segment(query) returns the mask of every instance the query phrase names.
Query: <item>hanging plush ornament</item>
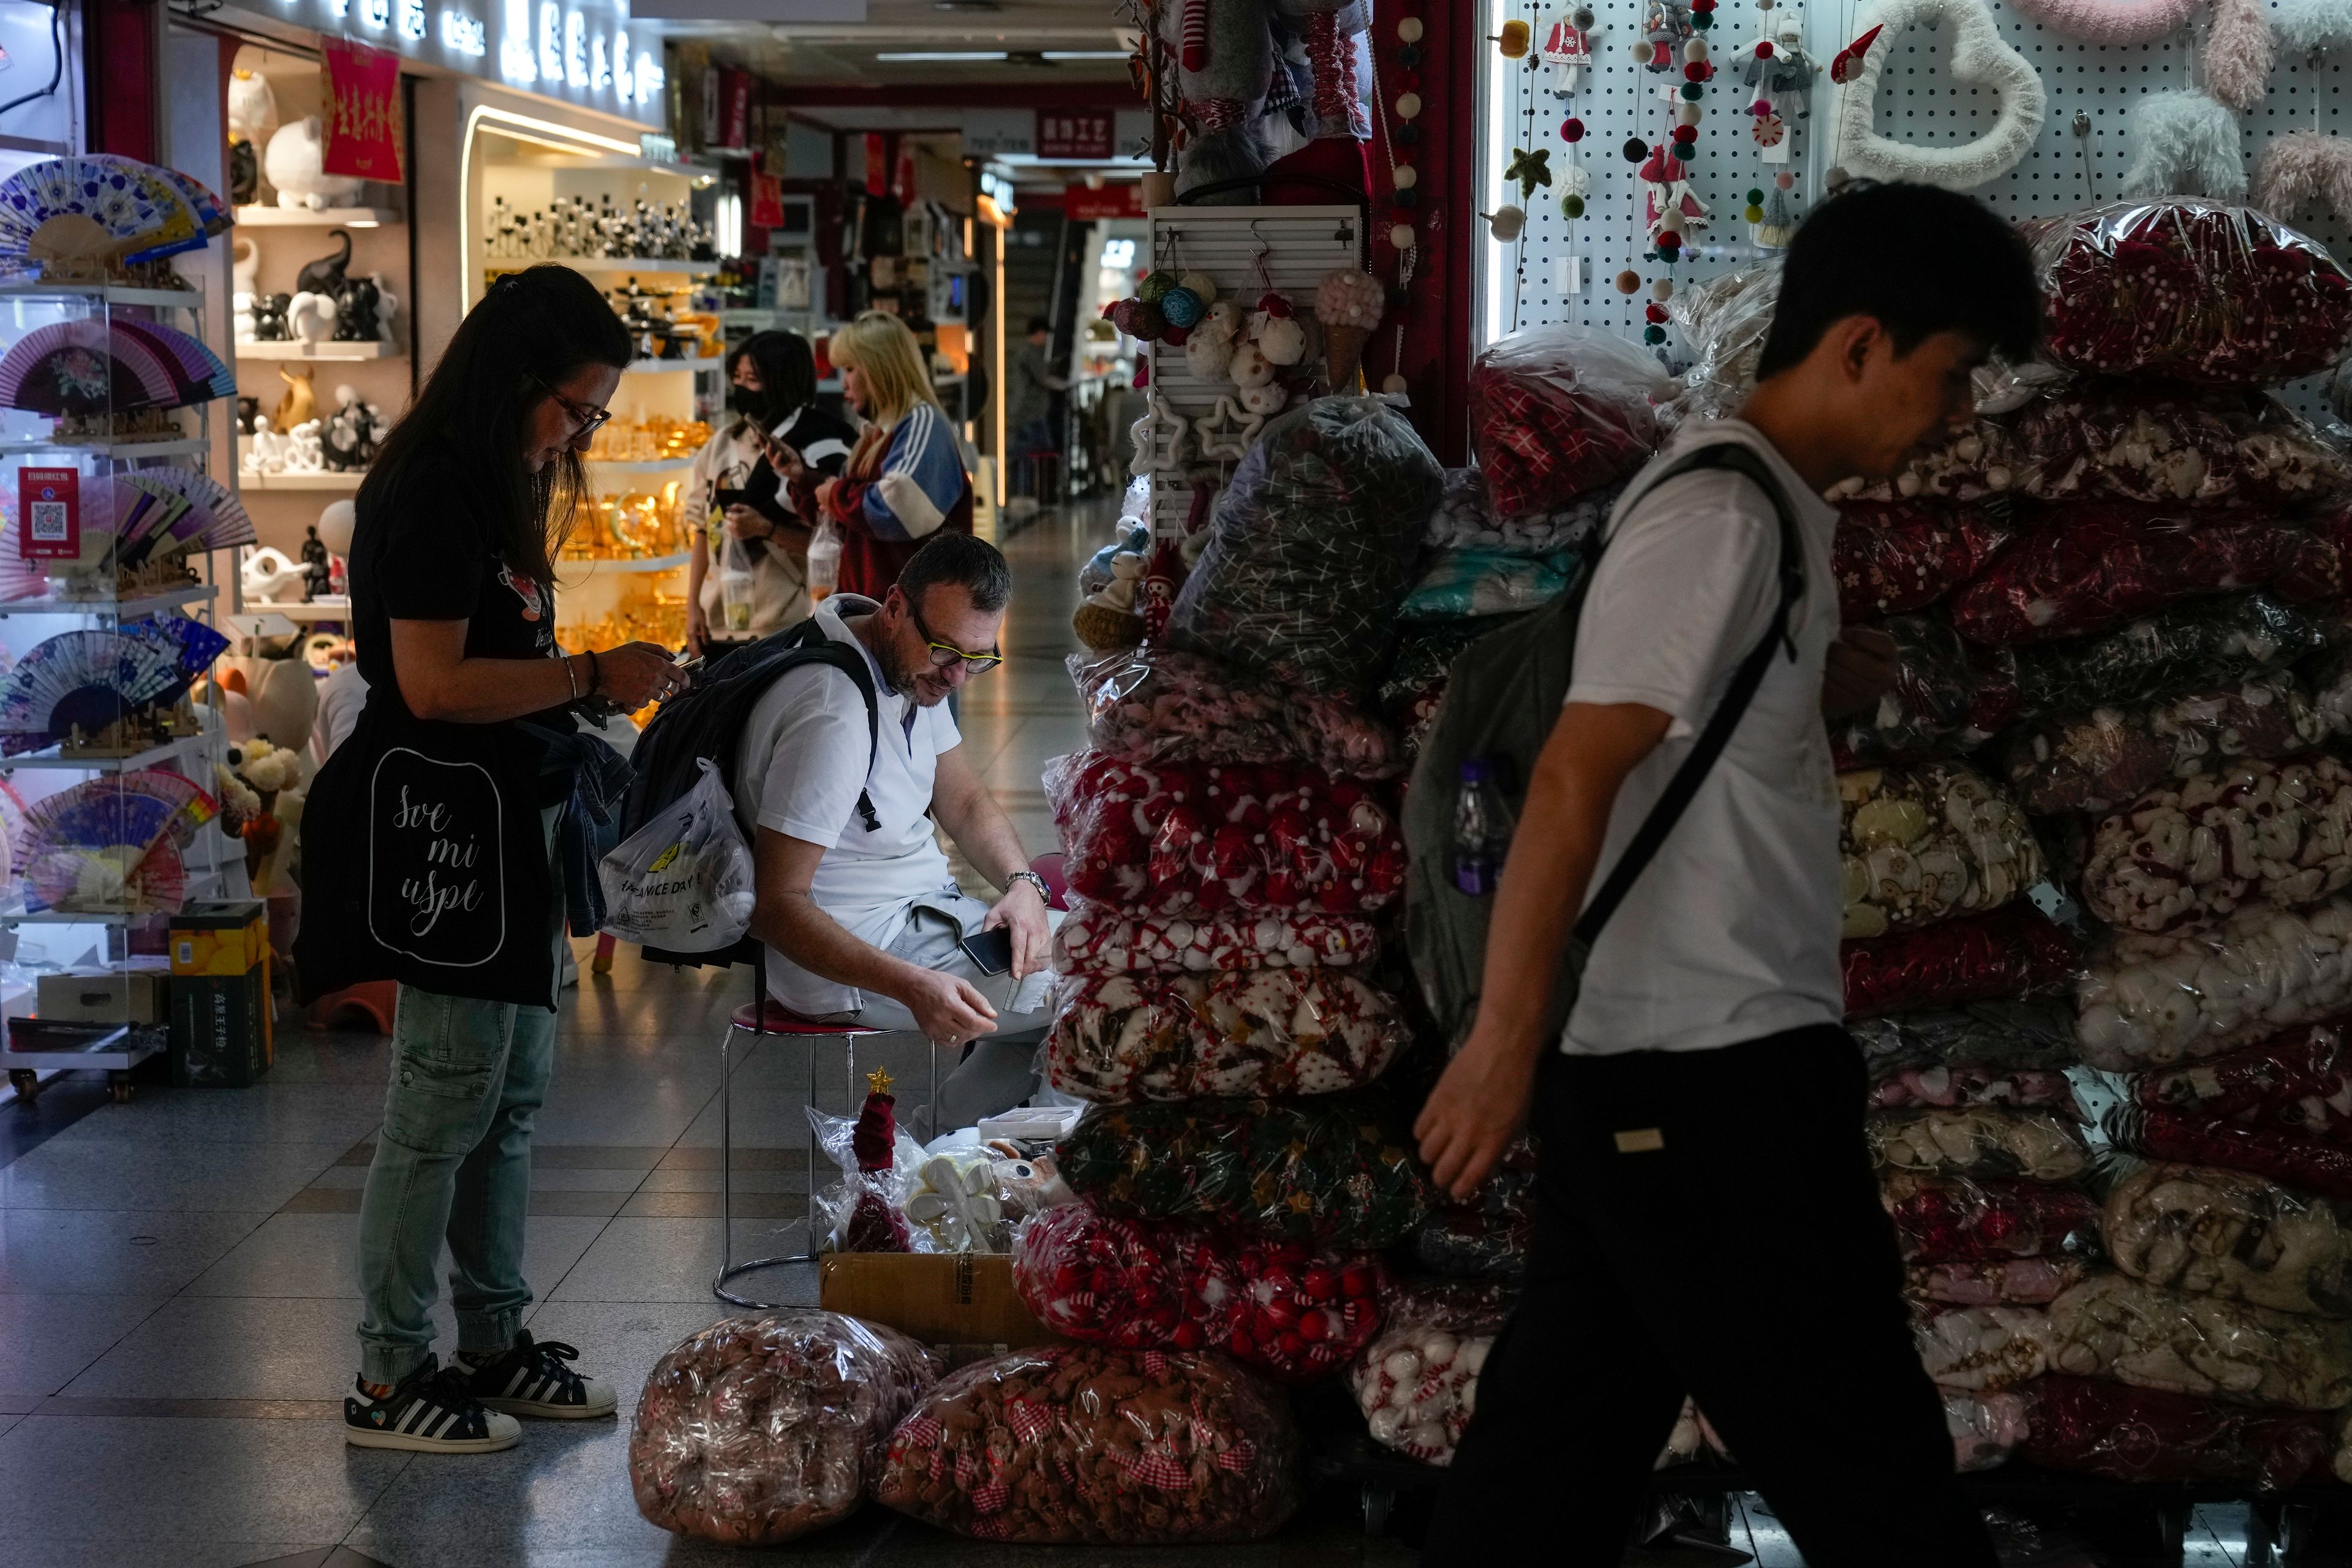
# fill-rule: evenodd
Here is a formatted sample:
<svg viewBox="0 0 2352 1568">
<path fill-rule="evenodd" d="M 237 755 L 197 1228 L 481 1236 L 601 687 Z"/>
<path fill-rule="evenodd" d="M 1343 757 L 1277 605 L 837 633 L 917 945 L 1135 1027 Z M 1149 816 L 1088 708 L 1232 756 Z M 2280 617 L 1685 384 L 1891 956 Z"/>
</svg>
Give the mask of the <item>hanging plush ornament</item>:
<svg viewBox="0 0 2352 1568">
<path fill-rule="evenodd" d="M 1177 277 L 1164 268 L 1155 268 L 1143 279 L 1138 288 L 1137 297 L 1147 303 L 1158 304 L 1169 290 L 1177 286 Z"/>
<path fill-rule="evenodd" d="M 1307 346 L 1305 328 L 1297 320 L 1290 301 L 1279 293 L 1270 292 L 1260 300 L 1258 311 L 1251 318 L 1251 342 L 1267 361 L 1277 367 L 1297 364 L 1305 356 Z"/>
<path fill-rule="evenodd" d="M 1272 161 L 1272 151 L 1259 130 L 1258 116 L 1276 67 L 1271 29 L 1263 11 L 1240 0 L 1185 0 L 1159 8 L 1163 38 L 1177 50 L 1181 128 L 1177 188 L 1180 195 L 1204 184 L 1255 176 Z M 1247 190 L 1213 199 L 1244 204 L 1254 198 Z"/>
<path fill-rule="evenodd" d="M 1566 98 L 1580 90 L 1591 62 L 1591 40 L 1590 31 L 1593 15 L 1589 8 L 1580 7 L 1574 15 L 1552 22 L 1542 50 L 1542 58 L 1550 66 L 1549 90 L 1556 96 Z"/>
<path fill-rule="evenodd" d="M 1740 78 L 1757 94 L 1750 109 L 1756 112 L 1752 134 L 1765 163 L 1785 163 L 1790 161 L 1794 139 L 1788 132 L 1795 123 L 1809 117 L 1808 95 L 1818 68 L 1803 46 L 1803 16 L 1795 5 L 1780 5 L 1771 10 L 1767 34 L 1751 44 Z"/>
<path fill-rule="evenodd" d="M 1505 205 L 1490 215 L 1484 215 L 1488 222 L 1491 237 L 1499 243 L 1509 244 L 1518 239 L 1524 231 L 1526 217 L 1524 210 L 1517 205 Z"/>
<path fill-rule="evenodd" d="M 2304 129 L 2272 138 L 2266 144 L 2253 178 L 2252 202 L 2256 208 L 2284 222 L 2292 221 L 2299 209 L 2313 199 L 2322 199 L 2340 221 L 2352 217 L 2352 141 Z"/>
<path fill-rule="evenodd" d="M 1531 26 L 1524 20 L 1512 19 L 1503 22 L 1497 37 L 1498 50 L 1503 58 L 1515 60 L 1524 58 L 1528 51 L 1531 37 Z"/>
<path fill-rule="evenodd" d="M 1244 391 L 1270 384 L 1276 377 L 1276 366 L 1255 338 L 1244 342 L 1235 348 L 1229 361 L 1228 374 L 1235 386 Z"/>
<path fill-rule="evenodd" d="M 1371 132 L 1367 101 L 1367 85 L 1360 75 L 1361 53 L 1355 45 L 1355 37 L 1362 32 L 1370 8 L 1346 0 L 1274 0 L 1273 9 L 1287 29 L 1298 37 L 1308 70 L 1307 113 L 1298 129 L 1310 139 L 1328 137 L 1369 140 Z"/>
<path fill-rule="evenodd" d="M 1787 171 L 1775 175 L 1763 203 L 1760 218 L 1752 225 L 1751 237 L 1758 246 L 1768 248 L 1784 248 L 1793 237 L 1799 220 L 1790 195 L 1795 178 Z"/>
<path fill-rule="evenodd" d="M 1213 304 L 1183 344 L 1187 371 L 1196 379 L 1212 384 L 1228 379 L 1230 364 L 1241 336 L 1243 319 L 1238 307 L 1228 300 Z"/>
<path fill-rule="evenodd" d="M 1194 295 L 1205 307 L 1215 304 L 1220 295 L 1214 278 L 1205 272 L 1195 269 L 1188 269 L 1181 274 L 1179 286 Z"/>
<path fill-rule="evenodd" d="M 1532 151 L 1515 149 L 1502 178 L 1506 181 L 1517 183 L 1521 190 L 1523 201 L 1529 198 L 1537 186 L 1549 187 L 1553 182 L 1549 165 L 1549 149 L 1538 149 Z"/>
<path fill-rule="evenodd" d="M 1669 231 L 1677 234 L 1677 245 L 1685 243 L 1693 233 L 1707 226 L 1710 210 L 1690 191 L 1687 167 L 1664 147 L 1654 152 L 1638 174 L 1643 184 L 1645 230 L 1654 245 L 1659 243 L 1661 235 Z"/>
<path fill-rule="evenodd" d="M 2148 197 L 2175 194 L 2201 195 L 2235 203 L 2244 197 L 2248 187 L 2239 121 L 2233 110 L 2200 90 L 2189 89 L 2157 91 L 2137 100 L 2130 110 L 2129 133 L 2133 154 L 2119 188 L 2126 197 Z"/>
<path fill-rule="evenodd" d="M 1654 74 L 1675 70 L 1681 63 L 1681 47 L 1703 25 L 1696 22 L 1697 0 L 1687 5 L 1679 0 L 1648 0 L 1643 12 L 1643 35 L 1634 58 Z M 1708 12 L 1714 8 L 1714 0 L 1704 0 Z M 1648 53 L 1638 52 L 1645 45 Z"/>
<path fill-rule="evenodd" d="M 1115 326 L 1125 335 L 1145 342 L 1159 341 L 1164 334 L 1166 322 L 1158 306 L 1133 297 L 1117 301 L 1110 309 L 1109 317 Z"/>
<path fill-rule="evenodd" d="M 1322 327 L 1327 383 L 1334 393 L 1352 392 L 1356 388 L 1363 348 L 1386 310 L 1386 293 L 1377 278 L 1353 267 L 1332 269 L 1317 283 L 1313 312 Z"/>
</svg>

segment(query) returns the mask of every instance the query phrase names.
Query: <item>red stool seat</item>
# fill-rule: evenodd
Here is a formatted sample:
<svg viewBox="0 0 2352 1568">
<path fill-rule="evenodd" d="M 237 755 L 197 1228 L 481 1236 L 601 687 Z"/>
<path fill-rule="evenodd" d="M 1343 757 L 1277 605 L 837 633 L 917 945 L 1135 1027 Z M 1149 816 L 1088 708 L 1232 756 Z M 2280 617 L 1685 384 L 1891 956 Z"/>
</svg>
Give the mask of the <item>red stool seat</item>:
<svg viewBox="0 0 2352 1568">
<path fill-rule="evenodd" d="M 396 983 L 392 981 L 363 982 L 317 998 L 307 1010 L 306 1020 L 310 1028 L 326 1029 L 342 1014 L 354 1011 L 372 1022 L 377 1034 L 392 1034 L 396 1001 Z"/>
<path fill-rule="evenodd" d="M 860 1036 L 884 1032 L 874 1028 L 850 1025 L 818 1023 L 790 1012 L 772 998 L 765 1002 L 763 1016 L 755 1017 L 752 1005 L 746 1003 L 734 1009 L 731 1017 L 732 1026 L 739 1030 L 796 1036 Z"/>
</svg>

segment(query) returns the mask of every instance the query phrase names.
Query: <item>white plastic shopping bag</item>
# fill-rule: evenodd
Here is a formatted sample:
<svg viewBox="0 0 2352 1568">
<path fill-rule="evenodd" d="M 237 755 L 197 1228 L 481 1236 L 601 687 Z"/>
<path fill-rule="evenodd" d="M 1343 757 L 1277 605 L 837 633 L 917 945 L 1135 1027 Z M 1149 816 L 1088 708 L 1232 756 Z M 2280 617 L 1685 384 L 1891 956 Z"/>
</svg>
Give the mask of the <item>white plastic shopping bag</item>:
<svg viewBox="0 0 2352 1568">
<path fill-rule="evenodd" d="M 621 939 L 681 952 L 709 952 L 730 946 L 748 931 L 755 900 L 753 858 L 733 815 L 731 802 L 713 762 L 704 758 L 695 788 L 652 817 L 642 829 L 604 856 L 597 868 L 608 911 L 602 930 Z"/>
</svg>

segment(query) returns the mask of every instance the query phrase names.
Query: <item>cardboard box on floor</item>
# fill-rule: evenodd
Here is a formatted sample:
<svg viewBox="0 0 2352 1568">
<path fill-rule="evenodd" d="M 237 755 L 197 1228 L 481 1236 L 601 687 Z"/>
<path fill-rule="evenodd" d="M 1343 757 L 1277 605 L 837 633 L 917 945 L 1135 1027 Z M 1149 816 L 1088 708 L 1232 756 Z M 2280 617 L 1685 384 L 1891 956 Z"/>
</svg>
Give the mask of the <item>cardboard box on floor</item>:
<svg viewBox="0 0 2352 1568">
<path fill-rule="evenodd" d="M 927 1346 L 947 1347 L 952 1362 L 959 1347 L 980 1347 L 984 1353 L 1049 1342 L 1055 1338 L 1030 1313 L 1013 1286 L 1009 1258 L 1002 1255 L 836 1253 L 825 1255 L 819 1263 L 820 1306 L 826 1310 L 898 1329 Z"/>
</svg>

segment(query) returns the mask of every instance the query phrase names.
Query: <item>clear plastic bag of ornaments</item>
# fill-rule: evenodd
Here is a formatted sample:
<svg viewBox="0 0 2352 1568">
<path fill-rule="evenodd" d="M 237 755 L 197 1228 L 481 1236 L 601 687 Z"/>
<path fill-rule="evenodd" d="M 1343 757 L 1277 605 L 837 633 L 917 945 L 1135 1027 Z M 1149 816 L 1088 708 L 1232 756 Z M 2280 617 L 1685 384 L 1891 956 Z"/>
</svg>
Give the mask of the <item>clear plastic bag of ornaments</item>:
<svg viewBox="0 0 2352 1568">
<path fill-rule="evenodd" d="M 1864 1128 L 1874 1163 L 1881 1169 L 1938 1176 L 2014 1177 L 2041 1182 L 2070 1182 L 2086 1175 L 2091 1158 L 2074 1109 L 2014 1109 L 1990 1105 L 1949 1106 L 1910 1107 L 1875 1111 L 1867 1118 Z"/>
<path fill-rule="evenodd" d="M 1365 972 L 1377 963 L 1380 948 L 1378 929 L 1366 918 L 1303 911 L 1229 911 L 1216 915 L 1129 915 L 1116 908 L 1073 896 L 1067 914 L 1055 931 L 1053 970 L 1065 976 L 1141 973 L 1163 975 L 1215 973 L 1265 968 L 1341 968 Z"/>
<path fill-rule="evenodd" d="M 2211 1165 L 2255 1174 L 2314 1196 L 2337 1202 L 2352 1202 L 2352 1148 L 2273 1126 L 2252 1125 L 2190 1112 L 2123 1103 L 2108 1110 L 2102 1125 L 2115 1149 L 2153 1160 Z"/>
<path fill-rule="evenodd" d="M 1832 761 L 1841 771 L 1961 756 L 1976 750 L 2007 725 L 2017 710 L 2019 698 L 2014 655 L 2010 650 L 1970 646 L 1940 619 L 1925 616 L 1896 616 L 1879 625 L 1894 642 L 1895 679 L 1874 709 L 1832 728 Z"/>
<path fill-rule="evenodd" d="M 730 1546 L 780 1545 L 831 1525 L 859 1510 L 894 1426 L 944 1370 L 932 1353 L 893 1329 L 813 1309 L 724 1319 L 679 1342 L 656 1364 L 635 1407 L 628 1452 L 629 1479 L 637 1506 L 646 1521 L 667 1531 Z"/>
<path fill-rule="evenodd" d="M 2242 1301 L 2291 1314 L 2352 1319 L 2352 1205 L 2305 1194 L 2251 1172 L 2163 1162 L 2126 1162 L 2103 1200 L 2103 1234 L 2111 1261 L 2124 1273 L 2157 1287 Z"/>
<path fill-rule="evenodd" d="M 2333 1442 L 2328 1418 L 2304 1411 L 2250 1409 L 2210 1398 L 2151 1390 L 2095 1378 L 2052 1375 L 2033 1387 L 2030 1435 L 2022 1446 L 2023 1458 L 2038 1468 L 2137 1482 L 2222 1480 L 2251 1482 L 2265 1492 L 2283 1491 L 2300 1481 L 2327 1475 Z"/>
<path fill-rule="evenodd" d="M 980 1540 L 1032 1544 L 1160 1545 L 1259 1540 L 1280 1529 L 1299 1500 L 1298 1446 L 1286 1397 L 1271 1384 L 1220 1356 L 1071 1344 L 1039 1348 L 984 1361 L 949 1374 L 898 1424 L 871 1490 L 885 1505 L 925 1521 Z"/>
<path fill-rule="evenodd" d="M 1677 289 L 1665 302 L 1666 314 L 1693 354 L 1693 363 L 1681 377 L 1685 389 L 1672 408 L 1678 419 L 1727 417 L 1734 413 L 1754 389 L 1757 365 L 1777 306 L 1782 258 L 1773 256 L 1736 267 L 1701 283 Z"/>
<path fill-rule="evenodd" d="M 1843 936 L 1862 940 L 1999 908 L 2043 879 L 2046 862 L 2024 815 L 2007 793 L 1963 763 L 1940 762 L 1899 768 L 1874 768 L 1839 774 L 1838 786 L 1843 818 L 1841 839 L 1846 905 Z"/>
<path fill-rule="evenodd" d="M 2077 989 L 2077 1039 L 2084 1062 L 2112 1072 L 2155 1068 L 2216 1057 L 2295 1026 L 2352 1011 L 2352 897 L 2341 896 L 2300 912 L 2252 904 L 2200 931 L 2157 935 L 2110 930 L 2090 954 Z"/>
<path fill-rule="evenodd" d="M 1549 326 L 1517 332 L 1486 347 L 1473 364 L 1469 384 L 1471 440 L 1494 512 L 1513 517 L 1549 512 L 1626 477 L 1645 463 L 1659 437 L 1656 405 L 1679 389 L 1648 353 L 1618 333 L 1579 326 Z"/>
<path fill-rule="evenodd" d="M 1409 588 L 1422 538 L 1442 493 L 1443 471 L 1402 413 L 1379 398 L 1326 397 L 1280 416 L 1267 426 L 1242 460 L 1218 502 L 1208 545 L 1178 596 L 1169 625 L 1170 647 L 1205 655 L 1322 694 L 1367 691 L 1393 643 L 1396 608 Z"/>
<path fill-rule="evenodd" d="M 2120 202 L 2021 225 L 2041 278 L 2046 311 L 2042 353 L 2061 367 L 2102 375 L 2141 374 L 2207 386 L 2244 387 L 2271 385 L 2321 372 L 2352 352 L 2352 278 L 2322 245 L 2252 208 L 2199 198 L 2175 196 Z"/>
<path fill-rule="evenodd" d="M 1979 1001 L 1958 1006 L 1888 1014 L 1850 1020 L 1846 1027 L 1862 1052 L 1876 1106 L 1970 1104 L 2072 1105 L 2072 1087 L 2064 1087 L 2064 1070 L 2077 1061 L 2072 1000 L 2053 984 L 2042 999 Z M 2060 946 L 2053 954 L 2053 978 L 2072 977 L 2071 949 Z M 1976 927 L 1980 922 L 1954 922 L 1913 935 L 1919 938 Z M 1982 922 L 2006 921 L 1997 915 Z"/>
<path fill-rule="evenodd" d="M 2127 503 L 2083 502 L 2042 519 L 2035 531 L 2015 542 L 1950 600 L 1948 610 L 1955 628 L 1974 642 L 2007 647 L 2101 632 L 2184 599 L 2263 589 L 2292 604 L 2336 599 L 2343 591 L 2341 563 L 2335 543 L 2307 530 L 2264 517 L 2233 514 L 2211 520 Z"/>
<path fill-rule="evenodd" d="M 2142 703 L 2285 668 L 2329 645 L 2330 621 L 2315 606 L 2292 605 L 2264 593 L 2183 603 L 2100 634 L 2018 649 L 2018 665 L 2022 712 L 2032 715 Z"/>
<path fill-rule="evenodd" d="M 1402 888 L 1405 858 L 1395 816 L 1393 789 L 1299 767 L 1265 763 L 1142 763 L 1100 750 L 1055 758 L 1043 777 L 1064 843 L 1066 877 L 1074 893 L 1139 914 L 1191 916 L 1245 910 L 1360 917 L 1388 906 Z"/>
<path fill-rule="evenodd" d="M 1566 550 L 1543 555 L 1507 554 L 1478 549 L 1454 549 L 1431 553 L 1417 580 L 1397 612 L 1407 622 L 1456 619 L 1522 613 L 1549 604 L 1568 590 L 1580 570 L 1579 557 Z"/>
<path fill-rule="evenodd" d="M 2110 925 L 2151 933 L 2193 929 L 2212 923 L 2252 903 L 2294 910 L 2323 901 L 2352 880 L 2352 846 L 2346 841 L 2352 820 L 2352 769 L 2332 757 L 2280 762 L 2247 759 L 2152 788 L 2100 820 L 2090 835 L 2088 858 L 2077 883 L 2086 910 Z"/>
<path fill-rule="evenodd" d="M 1907 1263 L 1923 1266 L 2030 1258 L 2075 1258 L 2094 1261 L 2103 1255 L 2097 1203 L 2077 1186 L 2008 1178 L 1947 1177 L 1882 1169 L 1880 1175 L 1881 1203 L 1894 1222 L 1903 1254 Z"/>
<path fill-rule="evenodd" d="M 1380 1076 L 1410 1039 L 1406 1023 L 1389 995 L 1344 971 L 1286 967 L 1190 974 L 1127 973 L 1065 976 L 1057 983 L 1045 1051 L 1045 1077 L 1051 1088 L 1095 1103 L 1328 1094 L 1362 1087 Z"/>
<path fill-rule="evenodd" d="M 1112 1218 L 1082 1204 L 1061 1205 L 1024 1221 L 1013 1239 L 1012 1268 L 1014 1289 L 1041 1324 L 1068 1339 L 1127 1349 L 1214 1350 L 1283 1382 L 1307 1382 L 1347 1363 L 1381 1329 L 1385 1270 L 1375 1254 L 1318 1248 L 1303 1242 L 1253 1239 L 1200 1225 Z"/>
<path fill-rule="evenodd" d="M 2352 1022 L 2339 1016 L 2290 1030 L 2219 1058 L 2171 1068 L 2136 1073 L 2126 1081 L 2126 1099 L 2137 1105 L 2352 1147 Z"/>
<path fill-rule="evenodd" d="M 2168 780 L 2183 781 L 2251 759 L 2280 758 L 2308 750 L 2352 726 L 2352 707 L 2324 707 L 2308 697 L 2293 671 L 2280 671 L 2136 705 L 2104 706 L 2036 720 L 2016 729 L 2002 744 L 2004 775 L 2028 810 L 2040 815 L 2111 811 Z"/>
<path fill-rule="evenodd" d="M 1987 915 L 1962 919 L 1867 940 L 1849 940 L 1841 945 L 1845 1003 L 1851 1019 L 1959 1006 L 2050 993 L 2070 982 L 2081 964 L 2075 940 L 2030 905 L 2016 902 Z"/>
<path fill-rule="evenodd" d="M 1062 1174 L 1075 1192 L 1103 1212 L 1125 1217 L 1188 1219 L 1223 1225 L 1259 1237 L 1310 1241 L 1335 1247 L 1371 1249 L 1388 1247 L 1413 1233 L 1433 1207 L 1433 1194 L 1412 1155 L 1406 1114 L 1378 1089 L 1282 1101 L 1258 1100 L 1194 1100 L 1095 1107 L 1058 1148 Z"/>
<path fill-rule="evenodd" d="M 1621 481 L 1575 497 L 1556 509 L 1517 517 L 1500 515 L 1495 511 L 1482 470 L 1473 468 L 1445 470 L 1443 496 L 1423 536 L 1424 547 L 1433 551 L 1480 551 L 1507 555 L 1544 555 L 1583 548 L 1602 531 L 1624 486 Z"/>
<path fill-rule="evenodd" d="M 1394 729 L 1348 698 L 1302 690 L 1197 654 L 1148 647 L 1106 654 L 1073 653 L 1066 663 L 1087 716 L 1092 746 L 1133 761 L 1306 764 L 1356 777 L 1391 777 L 1403 771 L 1407 758 Z"/>
<path fill-rule="evenodd" d="M 2052 1334 L 2050 1370 L 2082 1376 L 2102 1376 L 2136 1386 L 2242 1405 L 2332 1412 L 2352 1404 L 2352 1339 L 2336 1321 L 2280 1311 L 2212 1295 L 2166 1289 L 2117 1272 L 2094 1276 L 2059 1296 L 2047 1310 Z"/>
<path fill-rule="evenodd" d="M 1935 605 L 1981 573 L 2016 534 L 2013 525 L 1984 508 L 1937 501 L 1853 501 L 1843 503 L 1832 548 L 1832 566 L 1838 581 L 1842 615 L 1851 623 L 1916 612 Z"/>
</svg>

